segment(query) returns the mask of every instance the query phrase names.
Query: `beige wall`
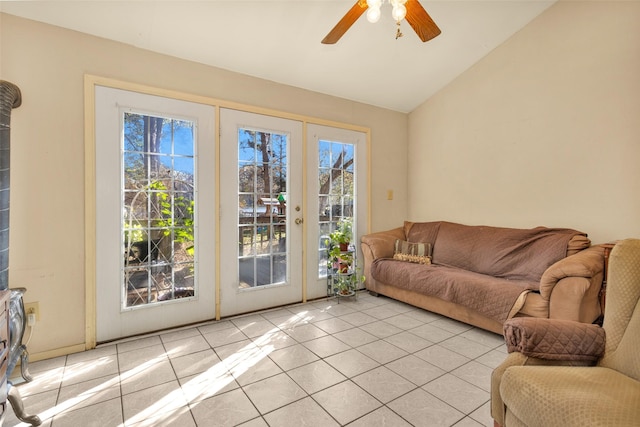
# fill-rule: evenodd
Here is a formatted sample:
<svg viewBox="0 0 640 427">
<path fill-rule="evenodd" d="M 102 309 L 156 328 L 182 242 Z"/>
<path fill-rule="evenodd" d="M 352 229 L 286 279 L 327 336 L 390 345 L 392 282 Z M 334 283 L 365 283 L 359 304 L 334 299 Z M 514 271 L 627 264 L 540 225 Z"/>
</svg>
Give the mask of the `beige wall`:
<svg viewBox="0 0 640 427">
<path fill-rule="evenodd" d="M 526 227 L 540 225 L 577 228 L 588 233 L 594 244 L 627 237 L 640 237 L 640 49 L 640 1 L 560 1 L 409 115 L 409 217 L 415 220 L 447 220 L 473 224 Z"/>
<path fill-rule="evenodd" d="M 136 48 L 0 13 L 0 78 L 18 85 L 23 93 L 23 105 L 12 113 L 11 228 L 10 287 L 27 286 L 26 302 L 40 301 L 41 318 L 29 347 L 33 360 L 82 347 L 85 338 L 84 203 L 84 126 L 83 81 L 85 73 L 261 107 L 371 128 L 372 154 L 371 228 L 376 230 L 394 227 L 407 215 L 406 175 L 393 172 L 406 169 L 407 115 L 274 83 L 153 53 Z M 395 194 L 393 202 L 386 199 L 386 189 L 393 189 Z"/>
</svg>

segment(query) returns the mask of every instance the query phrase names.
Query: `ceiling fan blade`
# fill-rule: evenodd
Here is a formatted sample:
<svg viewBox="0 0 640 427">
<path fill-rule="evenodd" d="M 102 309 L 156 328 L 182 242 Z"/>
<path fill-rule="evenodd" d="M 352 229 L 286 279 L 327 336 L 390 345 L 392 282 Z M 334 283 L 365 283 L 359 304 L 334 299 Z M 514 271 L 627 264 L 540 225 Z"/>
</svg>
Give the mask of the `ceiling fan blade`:
<svg viewBox="0 0 640 427">
<path fill-rule="evenodd" d="M 423 42 L 430 40 L 441 34 L 441 31 L 423 7 L 418 0 L 407 0 L 405 5 L 407 12 L 405 18 Z"/>
<path fill-rule="evenodd" d="M 364 12 L 368 7 L 366 0 L 357 0 L 355 4 L 326 36 L 322 41 L 323 44 L 335 44 L 346 32 Z"/>
</svg>

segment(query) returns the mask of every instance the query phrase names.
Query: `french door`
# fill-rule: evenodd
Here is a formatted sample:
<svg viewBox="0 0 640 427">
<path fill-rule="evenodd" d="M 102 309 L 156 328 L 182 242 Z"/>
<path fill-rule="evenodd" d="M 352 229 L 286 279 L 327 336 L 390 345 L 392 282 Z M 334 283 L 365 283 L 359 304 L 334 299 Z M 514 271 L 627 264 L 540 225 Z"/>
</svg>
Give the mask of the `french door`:
<svg viewBox="0 0 640 427">
<path fill-rule="evenodd" d="M 307 220 L 306 293 L 308 299 L 320 298 L 327 295 L 327 285 L 326 274 L 329 234 L 337 228 L 340 221 L 348 221 L 352 224 L 353 234 L 352 248 L 355 252 L 357 265 L 362 269 L 362 260 L 360 256 L 359 237 L 367 233 L 368 207 L 368 189 L 367 135 L 362 132 L 322 125 L 308 124 L 306 133 L 307 149 L 306 171 L 307 179 Z"/>
<path fill-rule="evenodd" d="M 215 316 L 215 148 L 214 108 L 206 105 L 104 87 L 96 86 L 95 142 L 96 192 L 96 339 L 100 342 L 210 319 Z"/>
<path fill-rule="evenodd" d="M 220 315 L 226 316 L 302 301 L 303 229 L 304 225 L 302 161 L 303 153 L 302 122 L 222 108 L 220 112 L 221 141 L 220 192 L 220 260 L 222 267 L 220 273 Z"/>
<path fill-rule="evenodd" d="M 359 251 L 358 238 L 367 231 L 367 142 L 365 133 L 326 126 L 307 124 L 306 150 L 303 150 L 302 126 L 300 122 L 245 112 L 222 109 L 220 114 L 221 138 L 221 183 L 220 187 L 221 221 L 220 239 L 224 246 L 220 248 L 221 270 L 221 288 L 220 297 L 221 315 L 225 316 L 297 302 L 327 296 L 326 275 L 328 236 L 342 219 L 353 222 L 354 237 L 353 250 Z M 303 281 L 303 264 L 307 268 Z"/>
<path fill-rule="evenodd" d="M 219 107 L 219 141 L 216 145 L 215 125 L 216 107 L 207 105 L 99 86 L 95 87 L 96 256 L 96 341 L 102 342 L 132 335 L 283 305 L 326 296 L 327 237 L 343 219 L 353 221 L 354 248 L 357 252 L 359 237 L 367 231 L 367 136 L 362 132 L 306 123 L 300 121 Z"/>
</svg>

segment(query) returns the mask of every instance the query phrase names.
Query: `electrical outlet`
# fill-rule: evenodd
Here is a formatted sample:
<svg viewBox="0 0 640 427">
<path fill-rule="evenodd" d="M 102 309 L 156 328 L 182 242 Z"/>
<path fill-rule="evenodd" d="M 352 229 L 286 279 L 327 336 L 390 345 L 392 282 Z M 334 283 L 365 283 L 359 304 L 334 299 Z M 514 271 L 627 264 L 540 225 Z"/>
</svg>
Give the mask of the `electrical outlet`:
<svg viewBox="0 0 640 427">
<path fill-rule="evenodd" d="M 24 305 L 27 316 L 30 314 L 34 314 L 35 316 L 35 321 L 39 321 L 40 317 L 39 302 L 32 302 L 30 303 L 25 303 Z"/>
</svg>

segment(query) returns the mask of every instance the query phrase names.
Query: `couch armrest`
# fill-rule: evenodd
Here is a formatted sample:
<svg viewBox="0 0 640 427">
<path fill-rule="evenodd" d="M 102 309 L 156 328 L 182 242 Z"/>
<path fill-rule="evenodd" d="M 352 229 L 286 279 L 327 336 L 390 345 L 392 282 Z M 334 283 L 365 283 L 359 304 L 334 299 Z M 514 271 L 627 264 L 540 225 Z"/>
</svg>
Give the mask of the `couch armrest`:
<svg viewBox="0 0 640 427">
<path fill-rule="evenodd" d="M 598 297 L 602 283 L 604 268 L 604 248 L 600 246 L 594 246 L 562 259 L 550 266 L 543 274 L 540 281 L 540 296 L 549 303 L 549 318 L 554 318 L 591 323 L 601 314 Z"/>
<path fill-rule="evenodd" d="M 404 240 L 406 239 L 403 227 L 399 227 L 390 230 L 363 235 L 361 238 L 362 247 L 367 249 L 373 260 L 380 258 L 388 258 L 393 257 L 395 246 L 395 242 L 397 239 Z"/>
<path fill-rule="evenodd" d="M 398 239 L 404 240 L 406 239 L 403 227 L 399 227 L 390 230 L 373 233 L 361 236 L 361 248 L 364 262 L 363 269 L 363 273 L 366 279 L 365 284 L 368 290 L 376 291 L 375 282 L 370 275 L 371 266 L 374 260 L 380 258 L 388 258 L 393 257 L 395 246 L 395 241 Z"/>
<path fill-rule="evenodd" d="M 509 319 L 504 325 L 504 335 L 508 352 L 518 352 L 527 356 L 550 360 L 584 361 L 590 363 L 594 363 L 604 354 L 605 340 L 605 330 L 598 325 L 564 320 L 527 317 Z"/>
</svg>

